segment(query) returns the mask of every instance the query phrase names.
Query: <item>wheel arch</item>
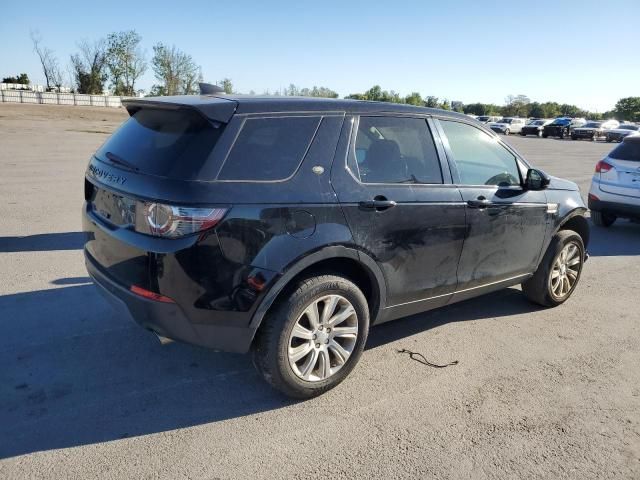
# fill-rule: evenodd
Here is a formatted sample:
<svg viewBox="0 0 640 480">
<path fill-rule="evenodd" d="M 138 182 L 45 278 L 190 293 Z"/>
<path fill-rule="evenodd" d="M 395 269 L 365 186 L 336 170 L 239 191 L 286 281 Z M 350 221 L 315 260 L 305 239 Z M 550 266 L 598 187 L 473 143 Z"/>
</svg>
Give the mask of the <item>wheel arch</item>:
<svg viewBox="0 0 640 480">
<path fill-rule="evenodd" d="M 353 248 L 342 246 L 330 246 L 310 254 L 296 261 L 286 269 L 269 291 L 256 310 L 249 325 L 255 332 L 259 328 L 271 307 L 302 277 L 316 274 L 331 273 L 344 276 L 352 281 L 364 292 L 369 308 L 371 325 L 373 323 L 386 302 L 386 286 L 382 272 L 372 258 L 366 254 Z"/>
<path fill-rule="evenodd" d="M 574 210 L 566 216 L 555 230 L 554 234 L 562 230 L 572 230 L 579 234 L 583 241 L 586 250 L 589 243 L 590 237 L 590 229 L 589 224 L 584 215 L 587 209 L 580 208 L 575 210 Z"/>
</svg>

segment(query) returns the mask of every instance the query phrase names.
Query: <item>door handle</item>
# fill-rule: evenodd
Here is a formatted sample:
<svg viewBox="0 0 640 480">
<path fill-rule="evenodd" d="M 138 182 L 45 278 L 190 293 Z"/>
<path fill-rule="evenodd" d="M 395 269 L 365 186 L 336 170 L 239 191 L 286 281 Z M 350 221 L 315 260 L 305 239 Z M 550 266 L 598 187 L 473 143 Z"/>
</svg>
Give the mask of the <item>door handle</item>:
<svg viewBox="0 0 640 480">
<path fill-rule="evenodd" d="M 492 203 L 484 196 L 480 196 L 476 198 L 478 199 L 473 200 L 469 200 L 468 199 L 467 204 L 470 208 L 474 208 L 483 209 L 487 207 Z"/>
<path fill-rule="evenodd" d="M 373 200 L 363 201 L 359 202 L 359 206 L 364 209 L 380 211 L 384 211 L 397 205 L 396 201 L 390 200 L 383 196 L 376 196 Z"/>
</svg>

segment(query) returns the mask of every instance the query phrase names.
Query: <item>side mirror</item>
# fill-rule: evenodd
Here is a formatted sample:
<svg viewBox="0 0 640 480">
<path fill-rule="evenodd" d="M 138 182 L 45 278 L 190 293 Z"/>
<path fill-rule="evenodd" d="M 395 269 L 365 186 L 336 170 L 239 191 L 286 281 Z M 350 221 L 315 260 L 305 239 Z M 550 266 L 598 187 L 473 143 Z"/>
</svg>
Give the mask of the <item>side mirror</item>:
<svg viewBox="0 0 640 480">
<path fill-rule="evenodd" d="M 540 170 L 536 169 L 528 169 L 525 182 L 525 188 L 528 190 L 533 190 L 533 191 L 546 189 L 550 182 L 550 178 L 547 174 Z"/>
</svg>

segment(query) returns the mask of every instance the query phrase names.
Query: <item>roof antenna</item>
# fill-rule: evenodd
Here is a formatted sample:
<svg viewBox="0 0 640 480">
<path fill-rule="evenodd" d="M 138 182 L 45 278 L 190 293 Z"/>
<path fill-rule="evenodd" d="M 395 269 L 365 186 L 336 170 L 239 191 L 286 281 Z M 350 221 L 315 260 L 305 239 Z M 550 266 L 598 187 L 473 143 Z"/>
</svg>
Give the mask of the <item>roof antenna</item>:
<svg viewBox="0 0 640 480">
<path fill-rule="evenodd" d="M 216 94 L 225 93 L 224 89 L 222 87 L 215 85 L 207 83 L 200 82 L 199 85 L 200 95 L 212 95 Z"/>
</svg>

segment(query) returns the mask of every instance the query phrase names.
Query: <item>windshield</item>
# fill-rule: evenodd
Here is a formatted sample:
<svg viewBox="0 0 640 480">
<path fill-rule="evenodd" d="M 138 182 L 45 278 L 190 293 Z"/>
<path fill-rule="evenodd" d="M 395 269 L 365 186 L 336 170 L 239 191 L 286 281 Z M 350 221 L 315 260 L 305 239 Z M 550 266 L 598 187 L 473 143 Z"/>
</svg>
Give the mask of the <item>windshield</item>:
<svg viewBox="0 0 640 480">
<path fill-rule="evenodd" d="M 625 141 L 615 148 L 608 156 L 613 159 L 635 161 L 640 162 L 640 142 L 636 141 Z"/>
<path fill-rule="evenodd" d="M 640 127 L 635 125 L 620 125 L 619 128 L 620 129 L 637 131 Z"/>
<path fill-rule="evenodd" d="M 551 125 L 555 125 L 564 126 L 570 124 L 571 121 L 568 119 L 557 119 L 553 121 Z"/>
<path fill-rule="evenodd" d="M 545 123 L 544 120 L 536 120 L 532 122 L 531 123 L 530 125 L 538 126 L 539 125 L 543 125 Z"/>
<path fill-rule="evenodd" d="M 498 123 L 504 123 L 508 124 L 512 123 L 513 119 L 509 118 L 501 118 Z"/>
<path fill-rule="evenodd" d="M 477 117 L 477 121 L 478 120 L 483 122 L 489 120 L 490 117 L 488 116 L 481 116 Z"/>
<path fill-rule="evenodd" d="M 588 122 L 585 126 L 584 124 L 584 128 L 598 128 L 603 124 L 600 122 Z"/>
</svg>

